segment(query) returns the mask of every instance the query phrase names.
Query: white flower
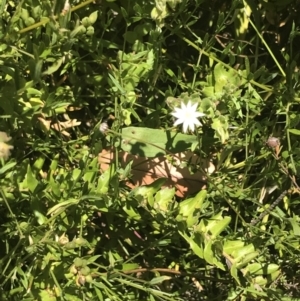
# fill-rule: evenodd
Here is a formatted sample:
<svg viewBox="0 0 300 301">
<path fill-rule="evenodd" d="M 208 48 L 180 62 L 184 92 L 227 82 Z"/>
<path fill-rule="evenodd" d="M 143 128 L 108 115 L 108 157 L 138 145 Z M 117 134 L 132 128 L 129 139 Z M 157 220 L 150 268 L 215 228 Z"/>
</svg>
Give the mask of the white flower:
<svg viewBox="0 0 300 301">
<path fill-rule="evenodd" d="M 10 155 L 10 150 L 14 147 L 6 143 L 7 142 L 11 140 L 11 136 L 10 138 L 5 132 L 0 132 L 0 158 L 2 158 L 7 159 Z"/>
<path fill-rule="evenodd" d="M 102 124 L 101 122 L 99 129 L 102 134 L 105 134 L 109 129 L 109 127 L 106 121 L 105 120 Z"/>
<path fill-rule="evenodd" d="M 177 119 L 174 124 L 174 126 L 176 126 L 180 124 L 183 124 L 183 132 L 186 133 L 189 127 L 189 129 L 194 132 L 195 126 L 200 126 L 201 124 L 199 120 L 198 121 L 198 117 L 202 117 L 206 115 L 203 113 L 197 112 L 197 103 L 193 104 L 192 104 L 190 100 L 186 106 L 182 101 L 181 106 L 181 108 L 174 108 L 175 112 L 171 113 L 173 116 L 177 118 Z"/>
</svg>

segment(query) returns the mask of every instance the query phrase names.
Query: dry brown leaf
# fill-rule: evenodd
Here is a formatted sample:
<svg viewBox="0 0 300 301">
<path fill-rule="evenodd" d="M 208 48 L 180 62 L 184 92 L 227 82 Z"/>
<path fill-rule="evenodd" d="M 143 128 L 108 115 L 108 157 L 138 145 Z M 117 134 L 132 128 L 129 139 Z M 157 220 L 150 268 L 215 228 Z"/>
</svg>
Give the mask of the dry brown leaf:
<svg viewBox="0 0 300 301">
<path fill-rule="evenodd" d="M 56 131 L 60 131 L 62 134 L 68 137 L 71 135 L 66 131 L 64 130 L 75 126 L 77 126 L 81 124 L 81 122 L 76 119 L 69 120 L 62 122 L 61 121 L 51 124 L 51 120 L 47 120 L 42 117 L 38 117 L 38 119 L 41 123 L 45 130 L 49 131 L 50 127 L 56 130 Z"/>
<path fill-rule="evenodd" d="M 153 158 L 148 158 L 132 155 L 126 152 L 119 152 L 119 161 L 124 168 L 130 161 L 133 161 L 131 172 L 132 176 L 130 180 L 126 182 L 126 185 L 132 188 L 142 185 L 148 185 L 150 184 L 159 178 L 165 178 L 167 179 L 164 187 L 176 187 L 176 196 L 183 197 L 189 194 L 192 194 L 200 190 L 205 188 L 206 180 L 206 174 L 211 174 L 215 169 L 214 165 L 208 160 L 201 160 L 201 165 L 204 172 L 198 171 L 192 174 L 190 172 L 188 167 L 181 167 L 180 164 L 188 161 L 191 164 L 199 164 L 199 157 L 189 151 L 181 153 L 175 154 L 171 162 L 164 156 Z M 114 160 L 114 151 L 110 150 L 103 150 L 99 155 L 98 160 L 100 165 L 100 169 L 103 171 L 107 170 L 109 166 Z"/>
</svg>

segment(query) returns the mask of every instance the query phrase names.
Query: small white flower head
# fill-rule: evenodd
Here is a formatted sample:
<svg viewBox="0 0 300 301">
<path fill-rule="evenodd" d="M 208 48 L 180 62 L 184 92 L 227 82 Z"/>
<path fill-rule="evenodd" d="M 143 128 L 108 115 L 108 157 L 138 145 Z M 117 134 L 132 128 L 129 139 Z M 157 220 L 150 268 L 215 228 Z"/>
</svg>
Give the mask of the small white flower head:
<svg viewBox="0 0 300 301">
<path fill-rule="evenodd" d="M 106 121 L 105 120 L 102 124 L 101 122 L 99 129 L 102 134 L 105 134 L 109 129 L 109 127 Z"/>
<path fill-rule="evenodd" d="M 193 131 L 195 130 L 195 126 L 201 126 L 201 122 L 197 119 L 206 115 L 203 113 L 197 112 L 197 103 L 193 104 L 192 103 L 191 101 L 188 101 L 187 106 L 185 103 L 181 102 L 181 108 L 174 108 L 175 112 L 171 113 L 173 116 L 177 118 L 177 119 L 174 124 L 174 126 L 176 126 L 180 124 L 183 124 L 183 131 L 185 134 L 189 128 L 192 132 Z"/>
<path fill-rule="evenodd" d="M 6 143 L 7 142 L 11 140 L 11 136 L 10 138 L 5 132 L 0 132 L 0 158 L 8 159 L 10 155 L 10 150 L 14 148 L 14 147 Z"/>
</svg>

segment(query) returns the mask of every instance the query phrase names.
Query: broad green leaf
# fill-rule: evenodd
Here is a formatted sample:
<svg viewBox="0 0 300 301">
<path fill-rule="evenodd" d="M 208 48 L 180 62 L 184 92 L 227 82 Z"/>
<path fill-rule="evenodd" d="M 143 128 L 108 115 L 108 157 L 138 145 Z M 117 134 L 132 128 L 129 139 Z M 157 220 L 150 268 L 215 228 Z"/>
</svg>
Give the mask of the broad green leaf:
<svg viewBox="0 0 300 301">
<path fill-rule="evenodd" d="M 214 71 L 215 87 L 215 91 L 218 92 L 222 92 L 223 88 L 229 83 L 229 75 L 222 64 L 219 63 L 215 65 Z"/>
<path fill-rule="evenodd" d="M 103 173 L 101 175 L 98 180 L 97 191 L 97 192 L 101 194 L 105 194 L 108 192 L 109 186 L 110 181 L 115 174 L 115 165 L 113 164 L 111 164 L 109 168 Z"/>
<path fill-rule="evenodd" d="M 227 227 L 231 220 L 231 217 L 227 216 L 222 219 L 223 220 L 213 221 L 213 222 L 212 226 L 207 226 L 209 229 L 212 235 L 212 238 L 216 238 L 221 232 L 225 230 L 226 226 Z"/>
<path fill-rule="evenodd" d="M 174 203 L 175 188 L 166 188 L 159 190 L 155 195 L 154 209 L 155 209 L 159 212 L 166 212 L 169 210 L 171 202 L 172 203 Z"/>
<path fill-rule="evenodd" d="M 123 142 L 121 146 L 123 150 L 135 155 L 146 157 L 155 157 L 167 154 L 168 152 L 175 153 L 181 152 L 187 150 L 193 143 L 197 141 L 197 137 L 195 136 L 157 129 L 130 127 L 126 128 L 122 129 L 122 134 Z"/>
<path fill-rule="evenodd" d="M 206 190 L 201 190 L 194 198 L 190 198 L 180 202 L 179 207 L 179 213 L 177 217 L 176 218 L 177 221 L 185 220 L 188 227 L 192 227 L 194 225 L 198 223 L 199 217 L 204 199 L 206 198 L 207 192 Z"/>
<path fill-rule="evenodd" d="M 294 129 L 289 129 L 288 131 L 292 134 L 296 135 L 300 135 L 300 130 Z"/>
<path fill-rule="evenodd" d="M 206 243 L 205 242 L 204 253 L 203 251 L 204 258 L 209 264 L 213 265 L 214 263 L 214 254 L 212 250 L 212 244 L 213 244 L 212 240 L 211 240 Z"/>
<path fill-rule="evenodd" d="M 270 263 L 270 264 L 255 263 L 251 263 L 250 265 L 249 263 L 245 269 L 246 272 L 247 270 L 250 274 L 259 275 L 267 275 L 271 274 L 275 272 L 280 268 L 279 265 Z"/>
<path fill-rule="evenodd" d="M 296 219 L 296 216 L 292 217 L 294 218 L 289 218 L 287 219 L 291 224 L 293 228 L 294 235 L 296 236 L 300 236 L 300 228 L 299 223 Z"/>
<path fill-rule="evenodd" d="M 239 257 L 235 259 L 236 263 L 236 267 L 240 269 L 241 268 L 245 267 L 247 264 L 258 256 L 259 256 L 259 252 L 255 251 L 256 252 L 249 253 L 245 255 Z"/>
<path fill-rule="evenodd" d="M 255 251 L 254 245 L 252 244 L 248 244 L 248 245 L 241 247 L 243 248 L 238 248 L 234 251 L 232 253 L 232 257 L 234 258 L 238 258 L 246 255 Z"/>
<path fill-rule="evenodd" d="M 232 240 L 226 240 L 224 243 L 223 248 L 224 252 L 226 252 L 228 254 L 232 254 L 235 250 L 243 247 L 244 246 L 244 242 L 240 240 L 230 241 Z"/>
<path fill-rule="evenodd" d="M 32 171 L 31 168 L 30 164 L 28 164 L 27 169 L 27 186 L 29 190 L 33 193 L 38 185 L 38 181 L 35 177 L 35 176 Z"/>
</svg>

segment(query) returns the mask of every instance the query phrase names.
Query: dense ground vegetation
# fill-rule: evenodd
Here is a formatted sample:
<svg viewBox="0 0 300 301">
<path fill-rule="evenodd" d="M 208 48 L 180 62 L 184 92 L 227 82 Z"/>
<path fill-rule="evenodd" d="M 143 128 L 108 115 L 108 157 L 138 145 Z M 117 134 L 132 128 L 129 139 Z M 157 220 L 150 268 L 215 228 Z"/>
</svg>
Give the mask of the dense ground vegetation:
<svg viewBox="0 0 300 301">
<path fill-rule="evenodd" d="M 2 0 L 0 10 L 0 300 L 9 301 L 156 300 L 300 300 L 300 190 L 299 184 L 300 162 L 299 68 L 300 62 L 300 2 L 296 0 L 154 0 L 45 0 Z M 196 130 L 183 133 L 181 127 L 174 127 L 173 110 L 188 102 L 197 103 L 199 111 L 205 114 Z M 184 177 L 180 181 L 172 166 Z M 159 169 L 158 162 L 171 170 Z"/>
</svg>

